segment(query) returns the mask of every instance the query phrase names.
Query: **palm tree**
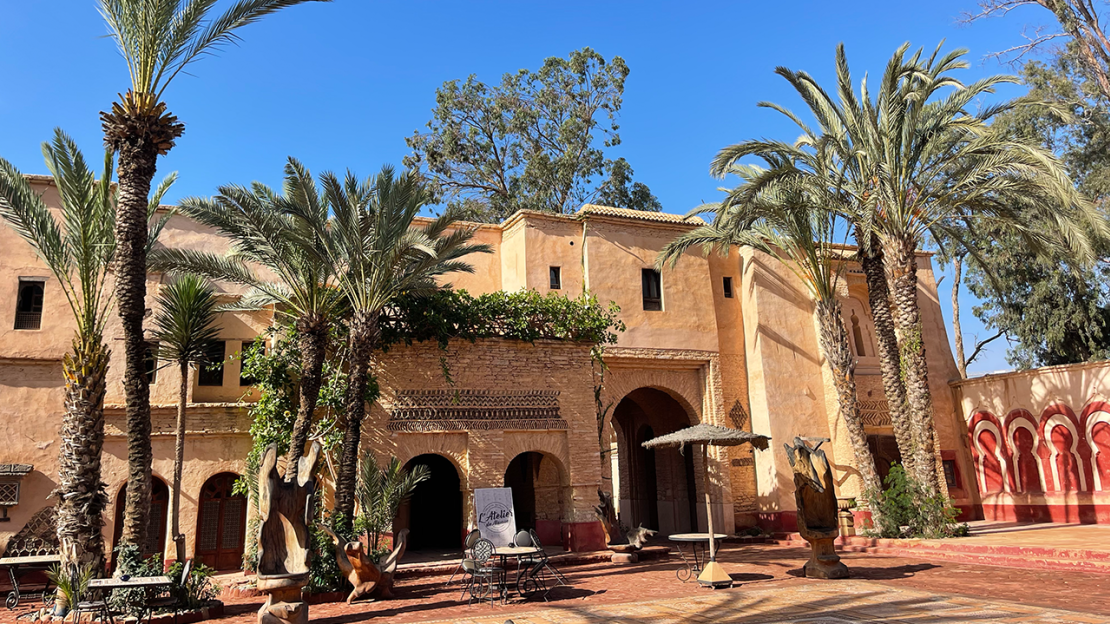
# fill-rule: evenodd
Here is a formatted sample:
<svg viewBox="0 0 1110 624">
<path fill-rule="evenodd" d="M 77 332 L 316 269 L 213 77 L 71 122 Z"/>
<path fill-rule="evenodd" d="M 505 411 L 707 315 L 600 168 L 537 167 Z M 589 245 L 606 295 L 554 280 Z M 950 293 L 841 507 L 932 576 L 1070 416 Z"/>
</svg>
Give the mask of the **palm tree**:
<svg viewBox="0 0 1110 624">
<path fill-rule="evenodd" d="M 805 72 L 778 69 L 803 98 L 818 124 L 814 130 L 781 106 L 766 104 L 790 117 L 804 132 L 795 145 L 752 142 L 722 151 L 714 165 L 718 168 L 771 147 L 800 161 L 820 153 L 807 164 L 817 167 L 831 190 L 844 199 L 839 204 L 855 227 L 859 248 L 873 254 L 881 250 L 890 291 L 892 317 L 906 392 L 909 441 L 898 444 L 915 472 L 911 475 L 931 493 L 943 489 L 917 292 L 917 250 L 928 237 L 948 236 L 960 242 L 959 222 L 991 224 L 1015 230 L 1034 248 L 1054 243 L 1027 224 L 1030 216 L 1053 223 L 1054 237 L 1078 259 L 1092 257 L 1088 231 L 1102 237 L 1108 231 L 1105 221 L 1077 191 L 1060 163 L 1043 148 L 1002 134 L 988 123 L 996 114 L 1026 103 L 1018 99 L 973 110 L 971 105 L 1014 78 L 996 75 L 965 85 L 949 74 L 966 66 L 963 49 L 941 55 L 939 46 L 927 59 L 920 50 L 907 58 L 908 43 L 891 57 L 873 101 L 864 81 L 856 95 L 843 46 L 837 48 L 837 100 Z"/>
<path fill-rule="evenodd" d="M 433 198 L 417 174 L 409 172 L 395 175 L 393 167 L 383 168 L 375 180 L 360 181 L 350 172 L 342 182 L 333 174 L 325 173 L 321 178 L 326 204 L 331 207 L 333 217 L 321 237 L 326 240 L 330 263 L 337 268 L 337 285 L 346 297 L 349 308 L 349 369 L 346 393 L 346 425 L 336 486 L 336 529 L 348 529 L 353 518 L 361 427 L 364 418 L 371 356 L 380 339 L 379 319 L 386 306 L 401 294 L 420 296 L 438 290 L 437 278 L 452 272 L 472 272 L 474 268 L 459 259 L 471 253 L 491 251 L 488 245 L 471 243 L 475 228 L 459 227 L 456 213 L 450 210 L 423 226 L 414 226 L 414 219 Z"/>
<path fill-rule="evenodd" d="M 375 551 L 378 547 L 382 533 L 390 531 L 400 508 L 404 501 L 410 498 L 419 484 L 431 478 L 430 468 L 423 464 L 416 464 L 411 470 L 405 471 L 398 458 L 392 457 L 387 467 L 379 467 L 372 453 L 366 451 L 361 460 L 361 467 L 356 495 L 363 514 L 363 525 L 366 531 L 371 552 Z"/>
<path fill-rule="evenodd" d="M 833 238 L 838 216 L 826 208 L 837 201 L 817 177 L 800 172 L 792 176 L 781 176 L 782 170 L 792 168 L 789 160 L 767 156 L 770 169 L 734 164 L 729 171 L 741 178 L 742 184 L 731 190 L 723 203 L 700 208 L 694 212 L 715 212 L 713 223 L 690 230 L 664 246 L 657 260 L 659 266 L 669 262 L 672 268 L 689 249 L 699 246 L 706 252 L 727 255 L 733 247 L 750 246 L 779 260 L 804 284 L 814 300 L 819 327 L 819 345 L 830 367 L 840 409 L 865 493 L 874 495 L 883 489 L 869 448 L 859 410 L 855 378 L 855 358 L 850 349 L 837 290 L 841 275 L 849 259 L 843 247 L 833 244 Z"/>
<path fill-rule="evenodd" d="M 99 9 L 127 65 L 130 77 L 130 89 L 101 116 L 106 145 L 119 154 L 118 173 L 119 180 L 115 224 L 118 251 L 115 272 L 118 307 L 124 333 L 125 362 L 124 383 L 127 417 L 129 474 L 122 541 L 134 544 L 144 543 L 148 521 L 151 484 L 151 467 L 149 387 L 144 368 L 146 345 L 143 335 L 143 318 L 146 310 L 147 244 L 146 210 L 158 155 L 166 154 L 185 130 L 161 99 L 175 77 L 195 61 L 238 39 L 234 31 L 271 13 L 308 0 L 239 0 L 220 16 L 213 19 L 214 0 L 99 0 Z"/>
<path fill-rule="evenodd" d="M 179 531 L 180 505 L 186 423 L 186 410 L 190 365 L 197 367 L 208 364 L 213 347 L 220 345 L 217 341 L 220 329 L 216 324 L 218 313 L 217 299 L 211 286 L 202 277 L 186 274 L 177 278 L 160 293 L 157 302 L 158 311 L 154 320 L 159 359 L 176 363 L 180 373 L 179 403 L 177 413 L 171 520 L 171 535 L 176 545 L 177 561 L 185 561 L 185 536 Z"/>
<path fill-rule="evenodd" d="M 62 358 L 65 383 L 64 411 L 59 437 L 57 533 L 63 566 L 102 568 L 104 556 L 101 516 L 107 500 L 101 480 L 101 459 L 104 437 L 103 405 L 110 354 L 102 333 L 113 301 L 107 293 L 108 276 L 117 246 L 114 235 L 115 197 L 111 182 L 112 153 L 106 153 L 101 178 L 97 180 L 73 140 L 58 128 L 51 143 L 43 143 L 43 152 L 61 199 L 60 218 L 56 218 L 24 176 L 10 163 L 0 157 L 0 214 L 18 234 L 32 246 L 57 279 L 74 316 L 76 326 L 71 351 Z M 169 216 L 155 217 L 158 203 L 175 178 L 171 175 L 159 186 L 144 213 L 145 239 L 155 240 Z"/>
<path fill-rule="evenodd" d="M 329 332 L 342 309 L 343 297 L 333 283 L 335 274 L 321 233 L 325 231 L 330 208 L 318 192 L 310 172 L 292 157 L 285 166 L 285 184 L 281 195 L 257 181 L 248 188 L 237 185 L 222 185 L 214 198 L 183 198 L 179 207 L 186 215 L 217 230 L 231 241 L 231 250 L 226 256 L 200 251 L 176 249 L 158 249 L 151 262 L 152 269 L 194 273 L 210 279 L 249 286 L 250 290 L 238 304 L 242 309 L 256 309 L 272 305 L 278 315 L 289 320 L 294 328 L 301 359 L 298 412 L 290 439 L 285 477 L 289 482 L 296 478 L 297 460 L 303 455 L 318 400 Z"/>
</svg>

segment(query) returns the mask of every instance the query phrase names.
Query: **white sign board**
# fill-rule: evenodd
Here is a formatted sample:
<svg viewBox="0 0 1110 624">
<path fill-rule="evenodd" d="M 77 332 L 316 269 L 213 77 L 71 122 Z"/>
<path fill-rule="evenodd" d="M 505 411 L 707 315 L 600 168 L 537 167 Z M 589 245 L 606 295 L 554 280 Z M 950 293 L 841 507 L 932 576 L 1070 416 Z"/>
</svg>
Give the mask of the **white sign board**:
<svg viewBox="0 0 1110 624">
<path fill-rule="evenodd" d="M 507 546 L 512 542 L 516 532 L 516 525 L 511 488 L 479 488 L 474 490 L 478 529 L 483 537 L 489 540 L 497 547 Z"/>
</svg>

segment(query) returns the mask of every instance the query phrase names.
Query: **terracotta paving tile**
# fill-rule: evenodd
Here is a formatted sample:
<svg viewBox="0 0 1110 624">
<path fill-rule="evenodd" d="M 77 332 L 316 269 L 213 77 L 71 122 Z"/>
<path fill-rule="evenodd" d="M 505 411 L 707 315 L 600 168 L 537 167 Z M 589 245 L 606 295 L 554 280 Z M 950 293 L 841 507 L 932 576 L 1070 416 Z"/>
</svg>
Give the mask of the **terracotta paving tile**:
<svg viewBox="0 0 1110 624">
<path fill-rule="evenodd" d="M 1084 624 L 1110 623 L 1110 575 L 1078 572 L 1064 574 L 1051 571 L 952 563 L 865 553 L 845 553 L 844 560 L 852 572 L 851 580 L 824 581 L 797 576 L 808 554 L 804 548 L 763 545 L 726 548 L 719 559 L 739 584 L 734 589 L 713 591 L 676 580 L 675 573 L 682 564 L 677 557 L 622 567 L 599 563 L 564 568 L 572 586 L 553 590 L 549 602 L 512 600 L 506 606 L 471 605 L 459 600 L 459 585 L 443 586 L 449 575 L 398 579 L 397 599 L 375 602 L 318 604 L 310 606 L 310 620 L 317 624 L 352 624 L 362 622 L 472 622 L 476 624 L 503 624 L 510 619 L 516 624 L 593 624 L 603 622 L 644 622 L 648 623 L 841 624 L 863 622 L 902 624 L 989 622 Z M 262 597 L 227 600 L 226 615 L 216 624 L 255 624 Z M 12 623 L 14 614 L 0 611 L 0 624 Z"/>
</svg>

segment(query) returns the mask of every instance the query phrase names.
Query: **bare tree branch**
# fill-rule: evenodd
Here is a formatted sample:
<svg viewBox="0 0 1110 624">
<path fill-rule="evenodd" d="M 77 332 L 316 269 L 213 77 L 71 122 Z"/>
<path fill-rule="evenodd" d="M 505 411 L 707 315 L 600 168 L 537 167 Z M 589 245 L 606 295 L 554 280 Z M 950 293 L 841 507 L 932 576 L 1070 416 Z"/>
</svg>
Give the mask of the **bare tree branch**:
<svg viewBox="0 0 1110 624">
<path fill-rule="evenodd" d="M 1051 40 L 1062 37 L 1069 38 L 1076 43 L 1082 64 L 1097 85 L 1103 96 L 1110 98 L 1110 41 L 1103 28 L 1103 21 L 1095 7 L 1095 0 L 982 0 L 979 4 L 979 13 L 965 12 L 957 22 L 966 25 L 982 19 L 1005 16 L 1018 7 L 1037 5 L 1051 12 L 1062 29 L 1060 33 L 1042 34 L 1042 28 L 1037 28 L 1032 36 L 1027 35 L 1024 29 L 1022 35 L 1028 42 L 999 52 L 989 54 L 988 58 L 1000 58 L 1016 54 L 1009 62 L 1014 63 L 1036 48 Z"/>
<path fill-rule="evenodd" d="M 997 333 L 990 337 L 981 341 L 977 341 L 975 348 L 970 357 L 965 361 L 965 366 L 970 365 L 981 353 L 984 347 L 989 343 L 1004 335 L 1004 331 L 998 331 Z"/>
</svg>

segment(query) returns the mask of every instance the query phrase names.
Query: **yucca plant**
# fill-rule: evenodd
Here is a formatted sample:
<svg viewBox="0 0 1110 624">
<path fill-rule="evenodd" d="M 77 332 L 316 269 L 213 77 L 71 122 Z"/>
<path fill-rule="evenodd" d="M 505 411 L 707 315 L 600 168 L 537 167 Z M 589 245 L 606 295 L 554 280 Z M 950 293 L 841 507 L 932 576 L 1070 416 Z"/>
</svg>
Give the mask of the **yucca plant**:
<svg viewBox="0 0 1110 624">
<path fill-rule="evenodd" d="M 158 344 L 158 359 L 177 364 L 180 374 L 179 399 L 177 413 L 171 518 L 171 535 L 176 545 L 177 561 L 184 561 L 186 557 L 185 538 L 180 531 L 180 504 L 186 425 L 186 410 L 189 382 L 189 368 L 217 363 L 209 361 L 212 348 L 218 345 L 219 327 L 216 323 L 218 316 L 218 302 L 212 287 L 201 276 L 186 274 L 175 279 L 158 295 L 154 337 Z"/>
<path fill-rule="evenodd" d="M 55 585 L 57 598 L 55 602 L 62 612 L 55 615 L 63 615 L 77 606 L 80 602 L 84 601 L 88 593 L 89 582 L 96 576 L 96 568 L 90 562 L 80 566 L 72 563 L 55 565 L 46 571 L 47 580 Z"/>
<path fill-rule="evenodd" d="M 473 267 L 460 259 L 471 253 L 491 251 L 488 245 L 471 243 L 475 228 L 462 226 L 451 209 L 425 225 L 413 223 L 421 210 L 432 201 L 431 195 L 416 173 L 408 172 L 397 175 L 388 165 L 374 178 L 361 181 L 349 172 L 343 181 L 328 172 L 321 176 L 325 202 L 331 208 L 332 218 L 319 236 L 325 241 L 330 263 L 336 268 L 336 281 L 348 304 L 349 351 L 350 364 L 346 394 L 346 423 L 335 493 L 336 530 L 344 533 L 353 519 L 361 428 L 368 398 L 376 392 L 369 369 L 373 350 L 379 346 L 380 336 L 379 320 L 383 310 L 400 295 L 420 297 L 450 285 L 437 284 L 437 279 L 449 273 L 473 272 Z M 305 218 L 306 222 L 319 223 L 317 219 Z"/>
<path fill-rule="evenodd" d="M 103 569 L 104 545 L 101 528 L 106 498 L 101 477 L 101 458 L 104 436 L 103 402 L 110 352 L 102 334 L 113 302 L 108 293 L 108 274 L 117 251 L 114 233 L 115 195 L 111 179 L 113 161 L 111 152 L 106 153 L 99 181 L 72 139 L 58 128 L 52 141 L 42 146 L 46 163 L 58 190 L 61 203 L 59 219 L 55 217 L 38 192 L 12 164 L 0 157 L 0 215 L 37 253 L 53 273 L 72 312 L 76 325 L 70 351 L 62 358 L 65 383 L 64 411 L 60 431 L 57 493 L 58 498 L 57 531 L 63 565 L 91 566 L 96 570 Z M 157 215 L 158 202 L 176 178 L 172 174 L 158 186 L 150 204 L 144 208 L 144 240 L 155 241 L 170 215 Z"/>
<path fill-rule="evenodd" d="M 406 471 L 397 457 L 391 457 L 389 464 L 384 467 L 379 467 L 372 453 L 367 452 L 362 455 L 358 487 L 356 493 L 362 514 L 355 525 L 366 532 L 371 552 L 378 550 L 382 533 L 392 532 L 392 526 L 402 504 L 413 495 L 417 486 L 431 477 L 430 469 L 426 465 L 418 464 Z"/>
<path fill-rule="evenodd" d="M 167 154 L 185 128 L 168 110 L 162 95 L 177 76 L 200 58 L 238 40 L 237 30 L 274 12 L 310 0 L 238 0 L 217 17 L 214 10 L 217 0 L 98 0 L 99 9 L 130 73 L 129 90 L 100 115 L 107 146 L 119 154 L 119 195 L 115 227 L 119 250 L 115 268 L 116 296 L 123 329 L 125 356 L 124 386 L 126 401 L 129 473 L 122 540 L 135 544 L 145 544 L 151 488 L 151 466 L 149 385 L 145 373 L 146 345 L 142 330 L 146 304 L 147 250 L 146 209 L 158 156 Z"/>
<path fill-rule="evenodd" d="M 712 222 L 684 233 L 663 247 L 656 264 L 674 266 L 688 250 L 699 247 L 707 254 L 715 252 L 727 256 L 733 248 L 750 247 L 776 258 L 803 284 L 813 298 L 819 326 L 818 343 L 830 368 L 843 421 L 865 492 L 881 492 L 881 484 L 867 441 L 859 409 L 855 377 L 855 357 L 850 350 L 848 334 L 844 326 L 838 288 L 849 257 L 845 249 L 833 243 L 839 216 L 827 208 L 838 200 L 818 179 L 801 171 L 792 176 L 777 175 L 789 161 L 769 158 L 771 169 L 735 164 L 729 170 L 741 179 L 741 184 L 730 191 L 725 201 L 699 208 L 694 213 L 714 213 Z"/>
<path fill-rule="evenodd" d="M 311 173 L 292 157 L 286 164 L 284 189 L 280 194 L 257 181 L 248 188 L 237 185 L 222 185 L 213 198 L 184 198 L 178 208 L 198 222 L 212 227 L 230 240 L 231 248 L 227 255 L 185 249 L 158 249 L 151 259 L 151 267 L 158 270 L 192 273 L 213 280 L 245 285 L 250 291 L 239 301 L 238 308 L 255 310 L 270 305 L 295 327 L 301 356 L 298 410 L 290 440 L 285 477 L 289 482 L 297 477 L 297 460 L 303 455 L 319 396 L 329 331 L 342 314 L 345 300 L 335 284 L 335 269 L 331 262 L 322 232 L 326 230 L 330 208 L 318 191 Z"/>
</svg>

